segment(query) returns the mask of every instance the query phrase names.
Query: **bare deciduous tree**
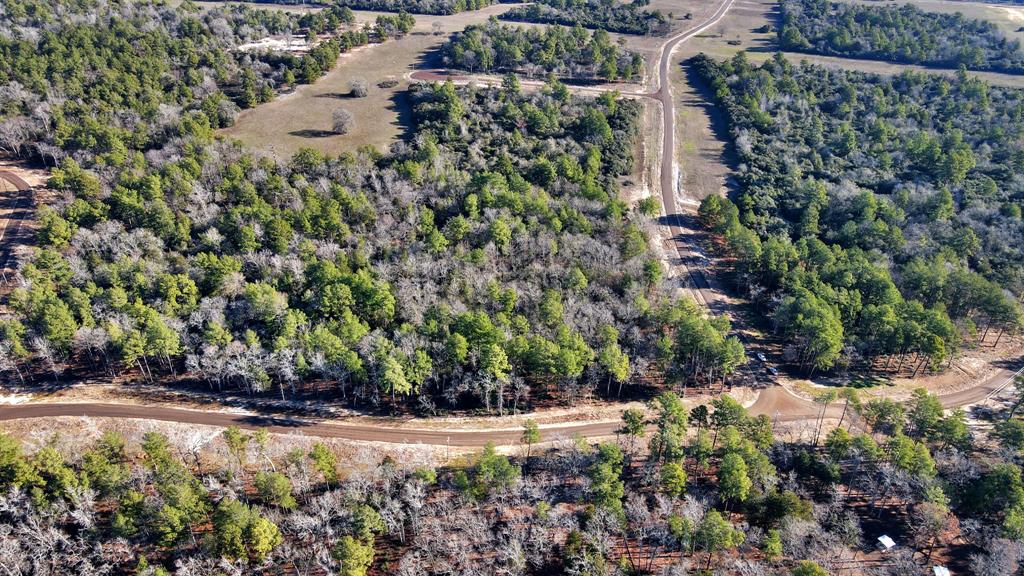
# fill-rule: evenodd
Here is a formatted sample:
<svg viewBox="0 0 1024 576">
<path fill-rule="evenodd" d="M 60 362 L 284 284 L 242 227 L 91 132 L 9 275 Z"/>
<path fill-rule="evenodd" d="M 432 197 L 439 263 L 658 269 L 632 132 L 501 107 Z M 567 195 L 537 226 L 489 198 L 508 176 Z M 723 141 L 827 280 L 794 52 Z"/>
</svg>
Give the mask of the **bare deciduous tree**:
<svg viewBox="0 0 1024 576">
<path fill-rule="evenodd" d="M 368 92 L 368 83 L 363 77 L 356 77 L 349 80 L 350 95 L 357 98 L 367 97 Z"/>
<path fill-rule="evenodd" d="M 346 134 L 351 131 L 354 126 L 354 117 L 351 112 L 344 108 L 337 108 L 332 115 L 332 129 L 338 134 Z"/>
</svg>

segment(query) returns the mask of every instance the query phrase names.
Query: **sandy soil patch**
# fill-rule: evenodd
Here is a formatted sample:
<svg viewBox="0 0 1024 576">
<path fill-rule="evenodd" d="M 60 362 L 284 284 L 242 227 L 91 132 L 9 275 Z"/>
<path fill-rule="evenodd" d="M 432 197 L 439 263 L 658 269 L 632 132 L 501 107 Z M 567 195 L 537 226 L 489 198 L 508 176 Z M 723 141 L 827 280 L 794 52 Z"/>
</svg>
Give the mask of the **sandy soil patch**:
<svg viewBox="0 0 1024 576">
<path fill-rule="evenodd" d="M 291 35 L 287 37 L 267 37 L 254 42 L 245 43 L 237 46 L 237 50 L 245 52 L 274 51 L 282 51 L 300 54 L 309 51 L 310 45 L 306 40 L 304 36 L 296 35 Z"/>
<path fill-rule="evenodd" d="M 167 435 L 173 445 L 197 452 L 202 451 L 205 458 L 216 458 L 218 454 L 228 457 L 221 436 L 223 429 L 218 427 L 155 421 L 101 418 L 56 417 L 41 419 L 2 422 L 0 431 L 21 439 L 29 452 L 47 445 L 54 445 L 65 455 L 81 454 L 108 430 L 120 432 L 131 447 L 138 447 L 145 433 L 155 431 Z M 282 459 L 289 451 L 298 448 L 308 452 L 315 443 L 323 443 L 338 455 L 342 470 L 358 468 L 365 462 L 377 462 L 387 454 L 407 467 L 434 466 L 447 458 L 474 451 L 469 449 L 368 442 L 355 442 L 340 439 L 309 437 L 297 431 L 289 434 L 270 434 L 269 456 L 275 460 Z"/>
<path fill-rule="evenodd" d="M 1019 8 L 1005 7 L 999 7 L 1006 15 L 1007 19 L 1015 23 L 1020 23 L 1024 22 L 1024 9 Z"/>
<path fill-rule="evenodd" d="M 13 394 L 0 394 L 0 405 L 14 405 L 26 403 L 32 400 L 32 395 L 28 394 L 21 394 L 15 393 Z"/>
<path fill-rule="evenodd" d="M 1024 338 L 1004 338 L 998 347 L 991 346 L 996 337 L 990 336 L 988 344 L 963 349 L 948 369 L 938 373 L 922 375 L 915 379 L 904 374 L 887 380 L 878 379 L 878 385 L 860 388 L 860 393 L 863 398 L 884 397 L 899 401 L 908 399 L 914 389 L 922 387 L 940 396 L 958 393 L 973 388 L 997 375 L 1003 368 L 1000 364 L 1007 360 L 1020 359 L 1024 354 Z M 850 384 L 850 378 L 837 376 L 829 378 L 817 378 L 813 381 L 795 378 L 780 378 L 781 383 L 803 398 L 810 399 L 828 387 L 836 387 Z"/>
</svg>

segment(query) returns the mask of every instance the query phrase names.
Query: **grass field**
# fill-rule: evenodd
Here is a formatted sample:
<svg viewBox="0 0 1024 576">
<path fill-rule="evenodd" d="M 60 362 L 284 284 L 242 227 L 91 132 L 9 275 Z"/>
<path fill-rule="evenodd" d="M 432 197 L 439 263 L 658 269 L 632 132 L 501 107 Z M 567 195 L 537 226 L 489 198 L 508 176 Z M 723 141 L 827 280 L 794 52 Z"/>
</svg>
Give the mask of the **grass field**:
<svg viewBox="0 0 1024 576">
<path fill-rule="evenodd" d="M 423 36 L 411 36 L 400 40 L 361 48 L 343 56 L 335 68 L 314 84 L 299 86 L 294 92 L 280 96 L 273 101 L 243 112 L 233 126 L 221 132 L 225 135 L 238 139 L 253 148 L 263 149 L 282 157 L 290 156 L 301 147 L 310 147 L 332 154 L 370 144 L 385 152 L 390 142 L 402 134 L 400 122 L 407 109 L 402 100 L 402 90 L 407 84 L 402 80 L 397 87 L 389 89 L 380 88 L 376 85 L 390 76 L 400 80 L 418 49 L 428 44 L 431 39 Z M 336 108 L 345 108 L 355 116 L 355 126 L 347 135 L 332 133 L 331 116 Z M 348 94 L 348 81 L 357 77 L 364 78 L 370 86 L 369 94 L 363 98 L 351 98 Z"/>
<path fill-rule="evenodd" d="M 676 160 L 681 172 L 679 176 L 681 185 L 686 197 L 695 200 L 700 200 L 710 195 L 724 193 L 729 184 L 729 176 L 734 166 L 731 150 L 727 143 L 730 139 L 724 117 L 710 100 L 710 95 L 690 77 L 689 70 L 679 66 L 673 72 L 673 88 L 678 104 L 675 109 L 676 117 Z"/>
<path fill-rule="evenodd" d="M 252 148 L 264 150 L 280 157 L 288 157 L 302 147 L 311 147 L 329 154 L 352 151 L 361 146 L 370 145 L 386 152 L 391 143 L 400 138 L 409 125 L 409 108 L 405 99 L 405 90 L 410 83 L 404 76 L 415 69 L 437 65 L 437 50 L 449 34 L 462 30 L 468 24 L 485 22 L 488 17 L 509 9 L 515 5 L 505 4 L 450 16 L 418 16 L 413 32 L 403 38 L 360 48 L 342 56 L 333 70 L 313 84 L 300 86 L 291 93 L 280 96 L 273 101 L 241 113 L 235 125 L 220 132 L 225 136 L 238 139 Z M 331 114 L 339 107 L 348 109 L 355 116 L 355 127 L 347 135 L 332 133 Z M 368 96 L 361 98 L 349 98 L 348 81 L 356 77 L 365 79 L 370 87 Z M 379 13 L 357 12 L 357 25 L 374 20 Z M 398 84 L 390 88 L 377 87 L 379 82 L 390 78 L 398 80 Z M 441 33 L 434 35 L 435 21 Z"/>
<path fill-rule="evenodd" d="M 698 201 L 708 195 L 725 193 L 730 183 L 730 174 L 735 167 L 727 143 L 730 139 L 722 117 L 709 101 L 709 97 L 698 84 L 692 81 L 681 62 L 701 52 L 720 58 L 728 57 L 743 49 L 757 51 L 766 55 L 770 54 L 775 45 L 775 32 L 757 32 L 758 28 L 771 24 L 776 20 L 777 2 L 765 0 L 737 0 L 726 17 L 706 32 L 681 45 L 675 53 L 675 60 L 678 64 L 671 72 L 672 85 L 678 104 L 676 108 L 676 158 L 680 171 L 679 179 L 685 197 Z"/>
</svg>

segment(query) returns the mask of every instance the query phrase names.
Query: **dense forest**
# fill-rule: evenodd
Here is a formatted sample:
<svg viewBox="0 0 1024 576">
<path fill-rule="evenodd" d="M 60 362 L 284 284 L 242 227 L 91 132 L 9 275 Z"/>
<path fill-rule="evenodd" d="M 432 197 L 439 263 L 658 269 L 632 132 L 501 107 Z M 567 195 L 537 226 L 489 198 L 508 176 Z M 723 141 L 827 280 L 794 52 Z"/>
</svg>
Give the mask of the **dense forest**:
<svg viewBox="0 0 1024 576">
<path fill-rule="evenodd" d="M 157 147 L 175 137 L 174 124 L 200 122 L 191 128 L 200 131 L 232 125 L 239 107 L 247 108 L 272 99 L 279 90 L 318 79 L 351 47 L 405 33 L 413 25 L 410 15 L 381 16 L 374 28 L 342 30 L 355 20 L 348 8 L 334 8 L 303 17 L 237 5 L 200 12 L 188 2 L 175 9 L 159 3 L 127 2 L 108 6 L 86 2 L 68 5 L 60 3 L 23 4 L 5 0 L 3 6 L 13 27 L 0 33 L 0 152 L 33 154 L 51 161 L 82 153 L 93 155 L 109 170 L 132 163 L 131 152 Z M 272 51 L 246 52 L 235 47 L 273 34 L 294 33 L 306 30 L 314 46 L 302 56 Z M 90 19 L 56 17 L 58 13 L 77 10 L 90 13 Z"/>
<path fill-rule="evenodd" d="M 879 6 L 824 0 L 782 0 L 783 23 L 779 30 L 780 46 L 784 50 L 955 68 L 962 66 L 976 70 L 988 70 L 1018 74 L 1024 73 L 1024 56 L 1019 41 L 1008 39 L 992 22 L 968 18 L 960 13 L 950 14 L 926 12 L 911 4 Z"/>
<path fill-rule="evenodd" d="M 1024 160 L 1024 90 L 995 87 L 962 73 L 956 78 L 912 72 L 883 76 L 791 63 L 779 54 L 759 67 L 751 64 L 743 53 L 719 63 L 701 55 L 693 63 L 726 113 L 740 162 L 738 195 L 731 201 L 712 196 L 700 208 L 705 224 L 723 237 L 727 251 L 735 258 L 736 284 L 771 311 L 776 329 L 788 338 L 790 358 L 811 371 L 841 365 L 871 365 L 888 370 L 938 368 L 948 362 L 964 339 L 1018 330 L 1023 322 L 1018 297 L 1024 290 L 1024 223 L 1021 219 Z"/>
<path fill-rule="evenodd" d="M 651 11 L 643 9 L 650 0 L 636 0 L 626 3 L 615 0 L 541 0 L 508 11 L 501 15 L 501 19 L 515 21 L 573 26 L 579 25 L 588 28 L 628 34 L 664 34 L 669 31 L 670 25 L 664 15 L 658 10 Z"/>
<path fill-rule="evenodd" d="M 743 350 L 723 319 L 707 318 L 692 302 L 669 299 L 659 259 L 647 247 L 651 218 L 618 200 L 617 180 L 631 171 L 641 105 L 609 94 L 593 99 L 574 97 L 555 79 L 541 92 L 525 95 L 512 76 L 499 88 L 481 90 L 449 84 L 413 87 L 414 137 L 383 155 L 371 149 L 329 158 L 308 149 L 281 163 L 215 137 L 219 108 L 207 104 L 221 94 L 200 66 L 165 84 L 162 72 L 187 62 L 190 52 L 121 50 L 107 50 L 84 77 L 66 75 L 60 55 L 51 51 L 4 62 L 39 62 L 34 75 L 20 65 L 6 69 L 18 79 L 18 99 L 7 99 L 5 124 L 35 113 L 34 132 L 15 151 L 56 163 L 49 186 L 59 199 L 39 210 L 38 250 L 22 264 L 10 303 L 18 317 L 0 323 L 0 367 L 11 379 L 42 366 L 57 376 L 68 362 L 111 371 L 134 369 L 146 380 L 184 371 L 214 387 L 288 393 L 316 380 L 340 397 L 374 402 L 403 399 L 423 411 L 467 403 L 499 411 L 524 405 L 532 389 L 557 393 L 568 400 L 599 389 L 613 396 L 652 367 L 686 379 L 718 380 L 744 362 Z M 127 19 L 112 11 L 90 33 L 104 38 L 103 29 L 160 37 L 193 29 L 188 25 L 159 29 L 138 18 L 152 6 L 126 4 Z M 154 70 L 115 99 L 106 88 L 124 82 L 136 66 Z M 170 12 L 189 22 L 186 7 Z"/>
<path fill-rule="evenodd" d="M 443 49 L 446 65 L 472 72 L 514 71 L 532 77 L 554 73 L 563 78 L 586 79 L 601 78 L 610 80 L 621 79 L 629 80 L 641 76 L 643 69 L 643 57 L 637 53 L 619 48 L 604 29 L 589 32 L 579 25 L 569 28 L 558 26 L 530 28 L 500 24 L 492 20 L 485 24 L 470 26 L 447 42 Z"/>
<path fill-rule="evenodd" d="M 919 576 L 933 564 L 952 560 L 956 575 L 1011 576 L 1017 573 L 1024 534 L 1024 485 L 1020 470 L 1021 419 L 1000 423 L 992 434 L 972 441 L 961 410 L 945 417 L 937 398 L 919 390 L 905 407 L 882 399 L 863 402 L 848 388 L 840 401 L 847 407 L 838 427 L 825 429 L 820 421 L 789 433 L 803 440 L 780 441 L 768 416 L 752 417 L 728 395 L 689 410 L 674 393 L 657 397 L 648 410 L 627 410 L 617 439 L 594 446 L 581 439 L 559 441 L 542 449 L 537 425 L 527 420 L 512 458 L 491 447 L 442 467 L 365 450 L 342 456 L 322 443 L 230 428 L 221 433 L 205 430 L 121 434 L 110 429 L 90 446 L 78 438 L 40 437 L 26 446 L 0 433 L 0 570 L 28 576 L 95 574 L 179 575 L 312 574 L 427 576 L 449 574 L 577 574 L 595 576 L 713 574 L 824 576 L 851 572 L 881 576 Z M 881 533 L 897 539 L 899 548 L 885 557 L 866 552 Z"/>
</svg>

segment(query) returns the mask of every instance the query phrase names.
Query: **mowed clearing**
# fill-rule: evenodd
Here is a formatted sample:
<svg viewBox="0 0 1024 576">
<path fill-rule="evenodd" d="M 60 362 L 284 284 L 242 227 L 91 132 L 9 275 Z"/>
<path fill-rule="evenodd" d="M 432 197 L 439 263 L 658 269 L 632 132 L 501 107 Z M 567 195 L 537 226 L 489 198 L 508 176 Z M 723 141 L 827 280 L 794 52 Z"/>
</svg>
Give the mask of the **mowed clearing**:
<svg viewBox="0 0 1024 576">
<path fill-rule="evenodd" d="M 278 157 L 289 157 L 302 147 L 310 147 L 329 154 L 336 154 L 369 145 L 385 152 L 409 127 L 411 111 L 406 96 L 407 74 L 417 69 L 440 65 L 438 49 L 449 35 L 512 8 L 515 4 L 504 4 L 450 16 L 417 15 L 414 30 L 403 38 L 358 48 L 342 55 L 334 69 L 313 84 L 302 85 L 270 102 L 242 112 L 233 126 L 220 132 L 225 136 L 238 139 L 250 147 L 266 151 Z M 338 108 L 346 108 L 355 118 L 354 128 L 345 135 L 333 133 L 331 115 Z M 369 84 L 369 94 L 362 98 L 350 97 L 348 84 L 352 78 L 362 78 Z M 356 11 L 357 25 L 374 21 L 380 13 Z M 397 85 L 385 88 L 377 85 L 388 79 L 397 80 Z"/>
<path fill-rule="evenodd" d="M 730 56 L 743 49 L 770 52 L 775 46 L 775 33 L 758 29 L 775 21 L 777 2 L 765 0 L 736 0 L 724 18 L 705 32 L 680 45 L 673 58 L 677 65 L 672 68 L 670 79 L 678 105 L 675 107 L 676 121 L 676 160 L 679 171 L 677 182 L 680 189 L 677 195 L 687 200 L 698 201 L 711 194 L 724 194 L 728 188 L 730 175 L 734 167 L 727 143 L 729 139 L 724 120 L 703 87 L 691 81 L 688 71 L 681 64 L 695 54 L 704 53 L 717 57 Z"/>
</svg>

